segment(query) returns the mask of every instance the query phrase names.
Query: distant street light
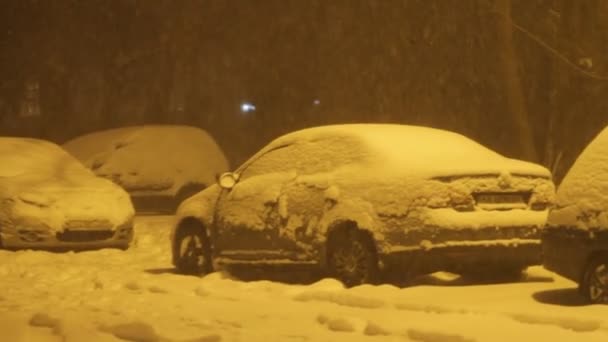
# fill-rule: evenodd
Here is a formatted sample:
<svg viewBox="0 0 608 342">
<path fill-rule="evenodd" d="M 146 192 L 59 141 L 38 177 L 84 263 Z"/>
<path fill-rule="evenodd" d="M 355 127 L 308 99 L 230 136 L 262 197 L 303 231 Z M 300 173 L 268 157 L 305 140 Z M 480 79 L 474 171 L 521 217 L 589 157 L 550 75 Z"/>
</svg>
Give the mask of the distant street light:
<svg viewBox="0 0 608 342">
<path fill-rule="evenodd" d="M 241 105 L 241 111 L 244 113 L 254 112 L 256 109 L 255 105 L 246 102 Z"/>
</svg>

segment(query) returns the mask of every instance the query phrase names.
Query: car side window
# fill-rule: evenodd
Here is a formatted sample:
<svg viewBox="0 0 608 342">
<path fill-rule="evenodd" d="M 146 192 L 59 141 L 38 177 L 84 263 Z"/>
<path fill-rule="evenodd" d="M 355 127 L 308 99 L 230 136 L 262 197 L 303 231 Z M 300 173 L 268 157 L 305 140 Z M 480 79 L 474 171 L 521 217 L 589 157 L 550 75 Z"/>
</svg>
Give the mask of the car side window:
<svg viewBox="0 0 608 342">
<path fill-rule="evenodd" d="M 270 151 L 260 157 L 245 168 L 240 176 L 243 180 L 255 176 L 271 173 L 285 172 L 295 168 L 292 158 L 289 157 L 293 149 L 293 145 L 288 145 Z"/>
<path fill-rule="evenodd" d="M 310 174 L 330 172 L 340 167 L 348 165 L 362 164 L 368 160 L 368 151 L 364 144 L 358 139 L 350 137 L 334 136 L 305 143 L 300 145 L 298 153 L 302 156 L 306 156 L 306 158 L 298 158 L 298 165 L 297 169 L 299 174 Z"/>
<path fill-rule="evenodd" d="M 241 175 L 243 179 L 261 174 L 287 172 L 294 171 L 300 174 L 311 174 L 329 172 L 341 166 L 349 164 L 365 162 L 368 156 L 367 151 L 359 140 L 350 138 L 338 137 L 330 137 L 313 141 L 302 141 L 270 151 L 255 161 L 246 168 Z"/>
</svg>

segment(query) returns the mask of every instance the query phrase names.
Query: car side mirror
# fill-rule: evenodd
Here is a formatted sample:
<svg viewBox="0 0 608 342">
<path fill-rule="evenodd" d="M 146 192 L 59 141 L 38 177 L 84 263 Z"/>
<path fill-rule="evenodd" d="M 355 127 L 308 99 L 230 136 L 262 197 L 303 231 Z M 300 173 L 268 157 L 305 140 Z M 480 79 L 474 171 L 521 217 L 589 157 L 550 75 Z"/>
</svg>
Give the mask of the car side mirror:
<svg viewBox="0 0 608 342">
<path fill-rule="evenodd" d="M 235 173 L 229 172 L 227 172 L 220 175 L 218 181 L 219 186 L 224 189 L 231 189 L 235 186 L 239 179 L 239 175 Z"/>
</svg>

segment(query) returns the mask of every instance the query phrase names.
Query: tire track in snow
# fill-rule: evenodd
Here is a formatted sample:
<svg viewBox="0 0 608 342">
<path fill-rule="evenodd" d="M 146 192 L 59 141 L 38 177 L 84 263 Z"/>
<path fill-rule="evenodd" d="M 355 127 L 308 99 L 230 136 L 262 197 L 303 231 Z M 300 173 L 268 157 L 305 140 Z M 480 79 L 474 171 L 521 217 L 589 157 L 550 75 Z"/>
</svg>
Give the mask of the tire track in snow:
<svg viewBox="0 0 608 342">
<path fill-rule="evenodd" d="M 398 303 L 391 305 L 397 310 L 423 313 L 438 314 L 475 315 L 481 317 L 490 314 L 507 318 L 518 323 L 551 326 L 580 333 L 595 332 L 608 332 L 608 328 L 600 320 L 589 320 L 564 316 L 549 316 L 515 313 L 496 312 L 461 308 L 457 309 L 433 304 Z M 329 303 L 344 307 L 368 310 L 380 309 L 389 306 L 385 301 L 378 299 L 350 293 L 346 290 L 335 290 L 333 291 L 306 291 L 294 296 L 292 300 L 303 302 L 315 301 Z M 471 341 L 470 339 L 457 335 L 431 333 L 426 335 L 422 330 L 413 329 L 407 332 L 411 339 L 423 341 Z M 357 331 L 352 319 L 338 318 L 331 318 L 321 315 L 318 321 L 333 331 Z M 363 329 L 363 332 L 368 331 L 370 335 L 378 334 L 383 335 L 393 335 L 388 329 L 375 329 L 380 326 L 374 321 L 368 322 L 369 330 Z"/>
<path fill-rule="evenodd" d="M 597 320 L 584 320 L 577 318 L 568 317 L 550 316 L 535 315 L 522 313 L 509 313 L 461 309 L 455 309 L 434 305 L 423 305 L 399 303 L 395 304 L 395 308 L 399 310 L 443 314 L 472 314 L 479 315 L 494 314 L 506 317 L 523 324 L 527 324 L 548 325 L 558 327 L 562 329 L 578 332 L 593 332 L 597 331 L 608 332 L 608 326 L 601 321 Z"/>
</svg>

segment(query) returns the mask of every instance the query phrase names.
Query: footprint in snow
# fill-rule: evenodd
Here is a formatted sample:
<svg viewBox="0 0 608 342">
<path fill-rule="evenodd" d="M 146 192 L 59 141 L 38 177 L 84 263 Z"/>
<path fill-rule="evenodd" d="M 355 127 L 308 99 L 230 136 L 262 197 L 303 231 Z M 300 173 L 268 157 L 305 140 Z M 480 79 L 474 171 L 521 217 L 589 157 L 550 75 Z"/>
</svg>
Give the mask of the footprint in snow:
<svg viewBox="0 0 608 342">
<path fill-rule="evenodd" d="M 426 331 L 414 329 L 409 329 L 407 332 L 408 337 L 413 341 L 422 342 L 475 342 L 475 339 L 465 337 L 460 335 L 453 334 L 447 334 L 430 331 Z"/>
<path fill-rule="evenodd" d="M 326 326 L 330 331 L 339 332 L 349 332 L 364 331 L 367 323 L 363 320 L 358 318 L 352 317 L 330 317 L 326 315 L 322 314 L 317 317 L 317 322 L 322 325 Z"/>
</svg>

